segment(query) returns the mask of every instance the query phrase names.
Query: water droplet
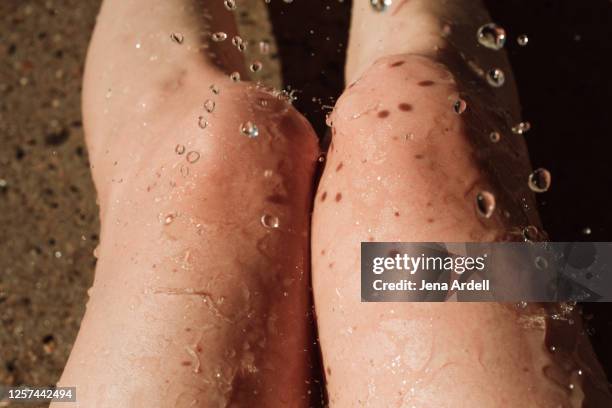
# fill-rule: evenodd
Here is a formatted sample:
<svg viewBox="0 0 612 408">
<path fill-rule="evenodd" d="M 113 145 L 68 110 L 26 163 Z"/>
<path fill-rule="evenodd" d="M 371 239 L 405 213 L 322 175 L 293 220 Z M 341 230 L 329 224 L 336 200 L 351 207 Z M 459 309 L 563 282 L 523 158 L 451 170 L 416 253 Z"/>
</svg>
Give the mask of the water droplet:
<svg viewBox="0 0 612 408">
<path fill-rule="evenodd" d="M 208 125 L 208 123 L 203 116 L 199 116 L 198 121 L 198 125 L 201 129 L 205 129 Z"/>
<path fill-rule="evenodd" d="M 175 152 L 180 155 L 184 154 L 186 149 L 185 150 L 185 146 L 180 144 L 177 144 L 175 148 Z"/>
<path fill-rule="evenodd" d="M 247 42 L 242 42 L 236 46 L 239 52 L 244 52 L 246 50 L 247 46 Z"/>
<path fill-rule="evenodd" d="M 456 114 L 461 114 L 465 112 L 467 108 L 467 104 L 464 100 L 460 99 L 454 103 L 453 108 Z"/>
<path fill-rule="evenodd" d="M 582 231 L 583 234 L 585 235 L 589 235 L 593 232 L 592 231 L 590 227 L 585 227 Z"/>
<path fill-rule="evenodd" d="M 181 166 L 180 168 L 180 172 L 183 177 L 187 177 L 189 174 L 189 167 L 185 166 Z"/>
<path fill-rule="evenodd" d="M 494 69 L 489 70 L 486 75 L 486 79 L 488 84 L 494 87 L 501 87 L 505 82 L 505 75 L 503 71 L 501 69 L 497 68 L 492 68 Z"/>
<path fill-rule="evenodd" d="M 478 193 L 476 197 L 476 207 L 479 215 L 486 218 L 490 218 L 493 213 L 495 209 L 496 203 L 495 196 L 491 193 L 487 191 L 483 191 Z"/>
<path fill-rule="evenodd" d="M 522 34 L 517 37 L 517 43 L 521 46 L 525 46 L 528 44 L 529 40 L 528 36 L 526 34 Z"/>
<path fill-rule="evenodd" d="M 531 225 L 524 227 L 522 231 L 523 237 L 526 242 L 532 242 L 537 241 L 540 235 L 539 232 L 538 228 L 532 225 Z"/>
<path fill-rule="evenodd" d="M 110 99 L 112 96 L 112 89 L 110 88 L 108 89 L 107 90 L 107 91 L 105 95 L 106 99 Z"/>
<path fill-rule="evenodd" d="M 220 42 L 226 40 L 227 38 L 227 34 L 224 32 L 216 32 L 211 35 L 212 40 L 216 42 Z"/>
<path fill-rule="evenodd" d="M 216 105 L 214 101 L 210 99 L 209 99 L 205 101 L 204 106 L 205 110 L 210 113 L 212 113 L 214 110 Z"/>
<path fill-rule="evenodd" d="M 211 84 L 209 88 L 213 93 L 214 94 L 216 95 L 220 94 L 220 88 L 214 84 Z"/>
<path fill-rule="evenodd" d="M 528 182 L 529 188 L 533 191 L 539 193 L 546 192 L 550 188 L 551 180 L 551 175 L 549 171 L 543 168 L 538 168 L 529 175 Z"/>
<path fill-rule="evenodd" d="M 494 143 L 498 143 L 501 139 L 501 135 L 500 133 L 496 131 L 492 131 L 489 135 L 490 140 Z"/>
<path fill-rule="evenodd" d="M 317 159 L 319 163 L 321 163 L 325 162 L 326 158 L 326 154 L 325 153 L 321 153 L 318 158 L 319 159 Z"/>
<path fill-rule="evenodd" d="M 243 43 L 243 39 L 240 36 L 236 35 L 237 36 L 233 36 L 231 41 L 233 45 L 237 47 L 238 45 Z"/>
<path fill-rule="evenodd" d="M 175 215 L 173 214 L 168 214 L 164 219 L 164 224 L 167 225 L 171 224 L 174 220 L 175 219 Z"/>
<path fill-rule="evenodd" d="M 224 3 L 226 9 L 231 11 L 236 9 L 236 4 L 235 0 L 225 0 Z"/>
<path fill-rule="evenodd" d="M 250 66 L 250 70 L 253 72 L 257 72 L 261 70 L 263 66 L 261 62 L 259 61 L 254 61 Z"/>
<path fill-rule="evenodd" d="M 183 34 L 176 32 L 170 35 L 171 40 L 178 44 L 182 44 L 184 40 L 184 38 Z"/>
<path fill-rule="evenodd" d="M 189 163 L 193 163 L 192 164 L 198 161 L 200 157 L 200 154 L 196 151 L 191 151 L 186 155 L 186 159 Z"/>
<path fill-rule="evenodd" d="M 262 225 L 267 228 L 274 229 L 279 227 L 279 219 L 276 217 L 268 214 L 264 214 L 263 216 L 262 214 L 261 221 L 260 219 Z"/>
<path fill-rule="evenodd" d="M 254 138 L 258 136 L 259 134 L 259 130 L 257 126 L 250 121 L 241 124 L 240 127 L 240 132 L 250 138 Z"/>
<path fill-rule="evenodd" d="M 273 173 L 273 171 L 269 169 L 266 169 L 263 174 L 265 178 L 269 178 L 272 177 Z"/>
<path fill-rule="evenodd" d="M 263 40 L 259 42 L 259 50 L 260 54 L 265 55 L 269 54 L 270 50 L 270 45 L 269 41 L 265 40 Z"/>
<path fill-rule="evenodd" d="M 372 9 L 378 12 L 382 12 L 384 11 L 392 5 L 392 0 L 370 0 L 370 2 Z"/>
<path fill-rule="evenodd" d="M 490 49 L 496 50 L 500 50 L 504 46 L 506 39 L 506 35 L 505 30 L 501 27 L 494 23 L 490 23 L 482 26 L 478 29 L 477 33 L 477 37 L 478 41 L 481 45 Z"/>
<path fill-rule="evenodd" d="M 521 135 L 525 133 L 530 130 L 531 126 L 529 122 L 521 122 L 516 125 L 512 127 L 512 132 L 515 134 Z"/>
<path fill-rule="evenodd" d="M 548 261 L 544 258 L 540 256 L 538 256 L 535 258 L 535 262 L 534 262 L 537 269 L 542 270 L 547 269 L 548 267 Z"/>
<path fill-rule="evenodd" d="M 241 79 L 240 73 L 238 72 L 232 72 L 230 75 L 230 79 L 234 82 L 239 82 Z"/>
</svg>

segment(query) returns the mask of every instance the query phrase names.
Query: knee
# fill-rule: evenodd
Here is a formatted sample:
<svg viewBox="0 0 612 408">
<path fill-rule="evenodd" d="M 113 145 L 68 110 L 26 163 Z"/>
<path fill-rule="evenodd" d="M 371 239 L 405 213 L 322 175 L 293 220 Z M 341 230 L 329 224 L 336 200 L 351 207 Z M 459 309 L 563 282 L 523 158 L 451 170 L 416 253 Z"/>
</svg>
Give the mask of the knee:
<svg viewBox="0 0 612 408">
<path fill-rule="evenodd" d="M 429 58 L 413 55 L 399 54 L 378 59 L 355 83 L 350 84 L 336 104 L 332 118 L 338 139 L 345 137 L 365 139 L 394 137 L 399 138 L 409 137 L 413 139 L 420 134 L 428 135 L 432 124 L 455 119 L 454 105 L 460 98 L 453 76 L 447 68 Z"/>
</svg>

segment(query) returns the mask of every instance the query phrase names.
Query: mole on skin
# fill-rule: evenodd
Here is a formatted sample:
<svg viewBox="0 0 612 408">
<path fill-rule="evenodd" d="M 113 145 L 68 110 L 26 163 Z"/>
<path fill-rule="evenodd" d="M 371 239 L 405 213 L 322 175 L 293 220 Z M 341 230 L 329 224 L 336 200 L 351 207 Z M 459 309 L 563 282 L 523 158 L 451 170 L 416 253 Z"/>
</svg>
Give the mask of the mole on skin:
<svg viewBox="0 0 612 408">
<path fill-rule="evenodd" d="M 336 202 L 338 202 L 342 199 L 342 195 L 341 193 L 337 193 L 335 199 Z"/>
</svg>

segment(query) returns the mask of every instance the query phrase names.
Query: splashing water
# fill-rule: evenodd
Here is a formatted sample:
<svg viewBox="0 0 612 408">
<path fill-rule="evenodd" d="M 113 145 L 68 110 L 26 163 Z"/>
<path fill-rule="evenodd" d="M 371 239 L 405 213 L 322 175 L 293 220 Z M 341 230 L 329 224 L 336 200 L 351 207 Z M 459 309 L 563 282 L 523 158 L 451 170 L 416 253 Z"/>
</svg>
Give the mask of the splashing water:
<svg viewBox="0 0 612 408">
<path fill-rule="evenodd" d="M 530 130 L 531 126 L 529 122 L 521 122 L 516 125 L 512 127 L 512 131 L 514 134 L 521 135 L 525 133 Z"/>
<path fill-rule="evenodd" d="M 392 4 L 392 0 L 370 0 L 370 4 L 373 10 L 377 12 L 382 12 L 388 9 Z"/>
<path fill-rule="evenodd" d="M 538 168 L 529 175 L 528 182 L 529 188 L 533 191 L 539 193 L 546 192 L 550 188 L 551 182 L 551 175 L 549 171 L 543 168 Z"/>
<path fill-rule="evenodd" d="M 493 87 L 500 87 L 504 85 L 505 81 L 505 75 L 503 71 L 501 69 L 497 68 L 492 68 L 494 69 L 489 70 L 486 75 L 486 79 L 488 84 Z"/>
<path fill-rule="evenodd" d="M 460 99 L 456 101 L 453 106 L 454 112 L 458 114 L 461 114 L 465 112 L 467 108 L 467 104 L 464 100 Z"/>
<path fill-rule="evenodd" d="M 494 143 L 498 143 L 501 139 L 501 135 L 500 133 L 496 131 L 492 131 L 489 135 L 489 139 Z"/>
<path fill-rule="evenodd" d="M 252 72 L 257 72 L 261 70 L 263 66 L 263 64 L 259 61 L 255 61 L 249 67 Z"/>
<path fill-rule="evenodd" d="M 525 34 L 523 34 L 517 37 L 517 43 L 521 46 L 525 46 L 528 44 L 529 40 L 528 36 Z"/>
<path fill-rule="evenodd" d="M 491 193 L 487 191 L 483 191 L 478 193 L 476 197 L 476 205 L 477 211 L 479 215 L 485 218 L 490 218 L 494 211 L 496 206 L 495 196 Z"/>
<path fill-rule="evenodd" d="M 505 30 L 501 27 L 494 23 L 489 23 L 480 27 L 477 32 L 477 39 L 479 44 L 487 48 L 494 50 L 500 50 L 504 46 L 506 39 L 506 35 Z"/>
<path fill-rule="evenodd" d="M 216 42 L 220 42 L 226 40 L 227 38 L 227 34 L 224 32 L 216 32 L 211 35 L 212 40 Z"/>
</svg>

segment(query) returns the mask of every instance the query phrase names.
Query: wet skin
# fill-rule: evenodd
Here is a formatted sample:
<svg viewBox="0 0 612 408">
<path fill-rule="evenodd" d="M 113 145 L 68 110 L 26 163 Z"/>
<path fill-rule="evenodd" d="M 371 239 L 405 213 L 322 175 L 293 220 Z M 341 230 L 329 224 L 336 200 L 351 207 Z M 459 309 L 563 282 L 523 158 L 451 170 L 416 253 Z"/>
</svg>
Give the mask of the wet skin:
<svg viewBox="0 0 612 408">
<path fill-rule="evenodd" d="M 333 141 L 318 192 L 313 196 L 313 169 L 319 152 L 311 126 L 291 106 L 251 84 L 231 82 L 227 73 L 241 70 L 241 56 L 226 41 L 204 49 L 203 37 L 219 30 L 234 35 L 232 15 L 219 3 L 207 2 L 204 14 L 198 1 L 105 0 L 92 43 L 85 73 L 83 109 L 93 177 L 99 194 L 102 236 L 94 285 L 79 335 L 59 385 L 78 387 L 78 407 L 180 406 L 308 406 L 310 338 L 308 294 L 309 266 L 312 262 L 315 301 L 328 392 L 332 406 L 409 406 L 430 407 L 567 406 L 579 402 L 583 395 L 575 364 L 569 367 L 547 350 L 546 310 L 534 305 L 522 310 L 500 304 L 363 304 L 359 303 L 358 250 L 360 241 L 479 241 L 523 239 L 524 226 L 541 227 L 526 181 L 530 168 L 522 139 L 508 136 L 510 127 L 519 120 L 517 99 L 504 55 L 473 51 L 473 26 L 487 15 L 477 2 L 443 2 L 398 1 L 384 25 L 365 3 L 356 3 L 347 67 L 348 86 L 332 114 Z M 508 85 L 494 92 L 480 83 L 456 50 L 464 51 L 484 66 L 495 65 L 506 70 Z M 495 211 L 485 218 L 477 203 L 483 190 L 495 197 Z M 459 23 L 450 37 L 440 35 L 442 22 L 454 17 Z M 251 139 L 240 130 L 248 120 L 257 125 L 260 135 Z M 415 39 L 407 43 L 383 42 L 391 35 Z M 385 28 L 376 36 L 361 28 L 375 25 Z M 184 40 L 180 45 L 169 36 L 179 28 Z M 495 145 L 488 136 L 495 129 L 503 135 Z M 455 104 L 462 100 L 468 108 L 458 115 Z M 314 216 L 310 237 L 310 209 L 314 199 Z"/>
</svg>

